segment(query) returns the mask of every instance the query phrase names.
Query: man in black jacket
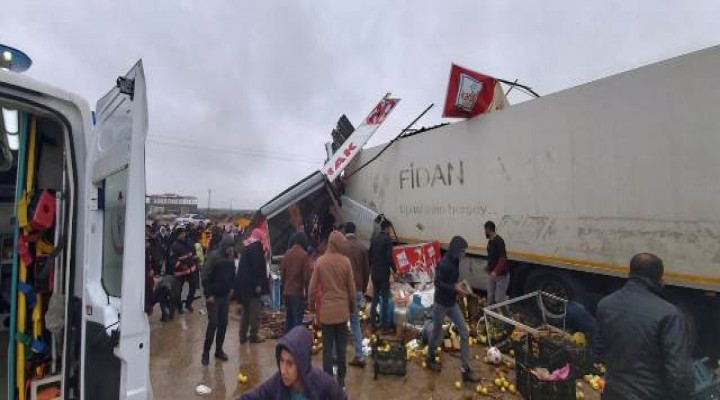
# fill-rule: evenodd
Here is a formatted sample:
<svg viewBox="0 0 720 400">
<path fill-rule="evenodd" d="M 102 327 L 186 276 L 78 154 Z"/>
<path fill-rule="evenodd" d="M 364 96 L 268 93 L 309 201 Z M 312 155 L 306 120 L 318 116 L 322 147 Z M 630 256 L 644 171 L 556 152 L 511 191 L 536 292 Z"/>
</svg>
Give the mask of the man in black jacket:
<svg viewBox="0 0 720 400">
<path fill-rule="evenodd" d="M 183 314 L 183 303 L 181 300 L 182 288 L 186 281 L 189 285 L 189 289 L 187 297 L 184 303 L 188 311 L 193 312 L 192 304 L 195 298 L 195 293 L 198 287 L 199 280 L 198 277 L 198 261 L 197 254 L 194 247 L 187 238 L 187 233 L 184 228 L 180 228 L 175 242 L 172 247 L 171 256 L 172 270 L 176 280 L 173 289 L 173 299 L 176 305 L 179 314 Z"/>
<path fill-rule="evenodd" d="M 598 305 L 597 320 L 607 368 L 606 383 L 602 397 L 605 400 L 685 400 L 690 399 L 693 388 L 689 347 L 684 317 L 676 307 L 662 297 L 663 261 L 653 254 L 642 253 L 634 256 L 630 263 L 629 280 L 623 288 L 603 299 Z"/>
<path fill-rule="evenodd" d="M 269 293 L 269 289 L 265 253 L 263 245 L 261 241 L 256 239 L 252 239 L 253 241 L 245 246 L 240 258 L 237 276 L 236 290 L 243 306 L 243 310 L 241 318 L 239 335 L 241 344 L 244 344 L 248 339 L 248 332 L 250 337 L 249 339 L 251 343 L 261 343 L 264 341 L 259 335 L 259 328 L 260 316 L 262 309 L 262 303 L 261 296 Z"/>
<path fill-rule="evenodd" d="M 228 322 L 229 300 L 232 296 L 232 289 L 235 279 L 234 250 L 234 239 L 227 234 L 221 241 L 218 248 L 210 254 L 202 271 L 202 279 L 208 314 L 208 321 L 202 357 L 202 365 L 209 365 L 209 351 L 212 346 L 214 337 L 216 337 L 215 358 L 225 361 L 229 359 L 223 350 L 223 346 Z"/>
<path fill-rule="evenodd" d="M 370 319 L 373 332 L 377 329 L 375 323 L 377 315 L 377 307 L 379 299 L 382 295 L 381 316 L 380 321 L 390 321 L 387 315 L 388 309 L 388 301 L 390 294 L 390 276 L 395 273 L 396 268 L 393 261 L 392 256 L 393 243 L 388 233 L 391 226 L 390 221 L 384 220 L 380 224 L 381 230 L 372 240 L 369 251 L 371 270 L 371 276 L 373 287 L 373 296 L 371 308 L 371 315 Z M 389 333 L 393 328 L 389 326 L 383 326 L 383 333 Z"/>
<path fill-rule="evenodd" d="M 468 296 L 467 292 L 463 285 L 459 283 L 459 262 L 464 258 L 468 245 L 467 241 L 459 236 L 454 236 L 451 241 L 448 250 L 436 268 L 433 314 L 433 329 L 428 348 L 426 363 L 428 369 L 439 373 L 442 367 L 435 360 L 435 351 L 441 340 L 442 326 L 446 317 L 450 318 L 460 334 L 461 356 L 462 366 L 461 370 L 463 382 L 479 382 L 479 378 L 471 371 L 469 361 L 469 330 L 457 300 L 457 295 Z"/>
</svg>

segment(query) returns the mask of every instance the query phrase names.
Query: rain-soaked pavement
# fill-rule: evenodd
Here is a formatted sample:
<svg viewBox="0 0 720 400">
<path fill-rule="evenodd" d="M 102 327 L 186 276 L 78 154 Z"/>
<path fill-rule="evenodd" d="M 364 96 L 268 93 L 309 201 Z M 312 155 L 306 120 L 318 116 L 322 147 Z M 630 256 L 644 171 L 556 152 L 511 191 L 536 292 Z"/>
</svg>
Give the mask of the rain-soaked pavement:
<svg viewBox="0 0 720 400">
<path fill-rule="evenodd" d="M 162 323 L 157 308 L 150 318 L 151 332 L 151 376 L 155 399 L 235 399 L 276 372 L 275 349 L 276 341 L 269 340 L 262 344 L 247 344 L 240 346 L 238 339 L 239 317 L 236 306 L 231 306 L 230 321 L 224 350 L 231 357 L 227 363 L 212 358 L 208 367 L 203 367 L 200 361 L 207 318 L 206 314 L 199 312 L 203 305 L 201 300 L 196 303 L 195 313 L 176 315 L 173 321 Z M 453 386 L 460 377 L 458 357 L 443 353 L 443 370 L 440 375 L 422 369 L 420 358 L 409 361 L 406 377 L 381 376 L 375 381 L 370 364 L 365 369 L 349 368 L 346 381 L 349 398 L 362 400 L 367 399 L 521 399 L 519 395 L 498 392 L 490 396 L 483 396 L 475 393 L 473 385 L 468 385 L 459 390 Z M 495 368 L 475 360 L 475 355 L 485 351 L 485 347 L 475 346 L 470 349 L 474 367 L 484 379 L 493 379 Z M 195 395 L 195 387 L 201 384 L 211 387 L 211 395 L 201 396 Z M 584 392 L 588 400 L 599 399 L 599 395 L 585 385 Z M 249 382 L 242 384 L 236 379 L 239 371 L 249 376 Z M 313 358 L 314 365 L 321 367 L 321 353 Z M 514 372 L 507 375 L 509 380 L 514 380 Z M 348 346 L 348 360 L 353 351 Z"/>
</svg>

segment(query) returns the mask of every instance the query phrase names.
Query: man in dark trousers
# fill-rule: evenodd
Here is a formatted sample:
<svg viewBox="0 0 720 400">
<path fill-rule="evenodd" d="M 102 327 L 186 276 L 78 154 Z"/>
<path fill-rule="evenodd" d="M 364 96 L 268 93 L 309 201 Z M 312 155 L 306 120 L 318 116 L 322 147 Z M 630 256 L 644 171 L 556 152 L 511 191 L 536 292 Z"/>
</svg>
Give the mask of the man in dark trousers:
<svg viewBox="0 0 720 400">
<path fill-rule="evenodd" d="M 178 313 L 183 314 L 183 303 L 181 299 L 183 285 L 187 282 L 189 285 L 189 289 L 187 297 L 184 303 L 188 311 L 193 312 L 192 303 L 195 298 L 195 293 L 198 287 L 198 263 L 197 254 L 194 247 L 187 238 L 187 231 L 183 228 L 179 228 L 177 238 L 172 247 L 173 273 L 176 279 L 175 286 L 173 292 L 173 298 L 176 303 Z"/>
<path fill-rule="evenodd" d="M 390 294 L 390 277 L 396 270 L 392 257 L 393 242 L 389 235 L 389 230 L 391 226 L 389 221 L 383 220 L 380 225 L 381 230 L 376 234 L 371 243 L 369 252 L 370 254 L 371 276 L 373 287 L 373 296 L 371 308 L 371 325 L 374 333 L 377 329 L 375 323 L 377 316 L 377 307 L 380 297 L 382 297 L 381 314 L 380 321 L 390 321 L 387 315 L 388 309 L 388 302 Z M 392 330 L 392 326 L 382 326 L 382 333 L 390 333 Z"/>
<path fill-rule="evenodd" d="M 261 343 L 265 341 L 259 336 L 259 325 L 262 308 L 262 295 L 269 293 L 269 286 L 267 274 L 265 251 L 262 242 L 263 232 L 255 228 L 245 246 L 239 262 L 236 290 L 243 306 L 239 335 L 241 344 L 247 343 L 249 334 L 250 343 Z"/>
<path fill-rule="evenodd" d="M 208 258 L 202 272 L 204 293 L 206 297 L 208 316 L 208 323 L 205 338 L 202 360 L 203 365 L 209 365 L 209 353 L 215 337 L 215 358 L 225 361 L 229 358 L 223 351 L 223 347 L 228 321 L 229 301 L 232 296 L 232 289 L 235 279 L 234 250 L 234 239 L 227 234 L 222 239 L 217 250 L 213 251 Z"/>
<path fill-rule="evenodd" d="M 356 235 L 356 227 L 354 223 L 348 222 L 345 226 L 345 230 L 347 241 L 345 248 L 345 254 L 350 260 L 353 271 L 354 279 L 357 293 L 354 310 L 350 317 L 350 324 L 353 335 L 355 356 L 348 364 L 355 367 L 364 367 L 366 363 L 362 347 L 362 343 L 363 337 L 359 314 L 360 307 L 369 282 L 370 275 L 369 258 L 368 250 L 360 241 Z"/>
<path fill-rule="evenodd" d="M 306 307 L 308 287 L 311 275 L 311 265 L 310 258 L 306 250 L 309 240 L 304 232 L 298 232 L 291 238 L 291 247 L 286 253 L 281 262 L 280 267 L 282 287 L 282 293 L 285 299 L 286 315 L 286 333 L 296 326 L 302 324 L 304 311 Z"/>
<path fill-rule="evenodd" d="M 607 366 L 606 384 L 602 396 L 602 400 L 683 400 L 690 399 L 694 388 L 691 371 L 691 360 L 684 316 L 676 307 L 664 298 L 662 283 L 664 268 L 662 260 L 653 254 L 642 253 L 634 256 L 630 263 L 629 279 L 623 288 L 601 300 L 597 309 L 597 322 L 603 346 L 603 357 Z"/>
<path fill-rule="evenodd" d="M 507 259 L 506 249 L 504 240 L 496 232 L 496 225 L 491 221 L 487 221 L 484 226 L 486 238 L 488 239 L 487 251 L 488 255 L 487 262 L 487 271 L 489 274 L 489 278 L 487 294 L 487 304 L 490 305 L 503 302 L 507 300 L 507 293 L 510 282 L 510 276 Z"/>
<path fill-rule="evenodd" d="M 465 321 L 464 315 L 457 301 L 458 295 L 467 296 L 467 292 L 463 285 L 459 283 L 459 269 L 460 261 L 464 258 L 468 245 L 467 241 L 459 236 L 454 236 L 451 241 L 448 250 L 436 268 L 433 313 L 433 328 L 430 340 L 426 362 L 428 369 L 437 372 L 441 372 L 441 365 L 435 361 L 435 351 L 441 340 L 442 328 L 445 318 L 449 317 L 460 335 L 461 359 L 462 364 L 461 373 L 463 382 L 469 383 L 480 382 L 479 378 L 471 371 L 469 361 L 469 329 Z"/>
</svg>

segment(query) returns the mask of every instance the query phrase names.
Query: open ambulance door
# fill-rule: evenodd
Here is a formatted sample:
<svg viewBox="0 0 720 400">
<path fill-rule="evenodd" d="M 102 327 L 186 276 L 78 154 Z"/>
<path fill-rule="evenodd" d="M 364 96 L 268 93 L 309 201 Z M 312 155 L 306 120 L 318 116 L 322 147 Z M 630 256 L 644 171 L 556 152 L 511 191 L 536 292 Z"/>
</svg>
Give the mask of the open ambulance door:
<svg viewBox="0 0 720 400">
<path fill-rule="evenodd" d="M 115 86 L 96 105 L 96 128 L 89 149 L 86 179 L 88 215 L 84 231 L 86 251 L 84 264 L 81 388 L 81 399 L 151 399 L 149 372 L 149 324 L 144 311 L 145 261 L 144 239 L 145 203 L 145 143 L 148 125 L 147 116 L 146 84 L 141 60 L 123 77 L 118 78 Z"/>
</svg>

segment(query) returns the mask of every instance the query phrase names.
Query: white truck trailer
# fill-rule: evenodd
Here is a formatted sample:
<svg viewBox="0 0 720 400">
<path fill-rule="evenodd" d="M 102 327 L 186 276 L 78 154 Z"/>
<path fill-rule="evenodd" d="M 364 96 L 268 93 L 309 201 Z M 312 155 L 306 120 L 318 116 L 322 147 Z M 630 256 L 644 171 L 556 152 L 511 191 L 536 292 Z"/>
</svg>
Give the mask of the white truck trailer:
<svg viewBox="0 0 720 400">
<path fill-rule="evenodd" d="M 454 234 L 467 238 L 471 257 L 463 268 L 463 275 L 476 289 L 485 289 L 487 278 L 485 270 L 486 242 L 482 224 L 492 219 L 506 243 L 513 270 L 512 291 L 516 293 L 545 290 L 569 297 L 590 291 L 602 295 L 620 286 L 632 255 L 647 250 L 663 258 L 665 266 L 665 279 L 672 297 L 694 318 L 694 334 L 717 334 L 720 282 L 720 139 L 720 46 L 650 65 L 519 104 L 497 112 L 401 137 L 374 160 L 384 145 L 362 151 L 346 171 L 345 193 L 354 208 L 363 207 L 386 216 L 393 224 L 400 241 L 410 243 L 437 240 L 447 243 Z"/>
<path fill-rule="evenodd" d="M 145 200 L 145 140 L 148 126 L 145 80 L 142 64 L 138 62 L 128 74 L 111 80 L 112 88 L 98 103 L 94 115 L 85 100 L 65 90 L 49 86 L 13 71 L 13 63 L 25 55 L 4 47 L 0 54 L 0 106 L 3 118 L 0 127 L 0 259 L 3 328 L 0 332 L 0 344 L 6 351 L 0 371 L 2 377 L 0 398 L 12 400 L 35 399 L 37 395 L 66 399 L 147 399 L 152 397 L 149 378 L 149 324 L 144 312 L 145 250 L 143 235 Z M 55 210 L 51 228 L 46 229 L 31 211 L 34 200 L 40 193 L 52 193 Z M 40 242 L 54 251 L 41 257 Z M 33 222 L 22 227 L 23 213 Z"/>
</svg>

